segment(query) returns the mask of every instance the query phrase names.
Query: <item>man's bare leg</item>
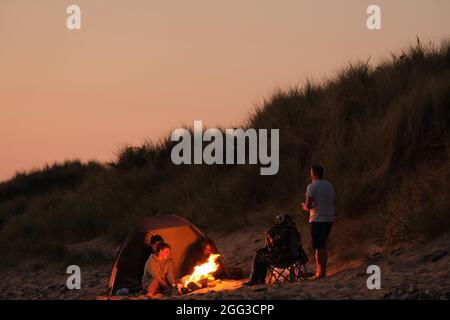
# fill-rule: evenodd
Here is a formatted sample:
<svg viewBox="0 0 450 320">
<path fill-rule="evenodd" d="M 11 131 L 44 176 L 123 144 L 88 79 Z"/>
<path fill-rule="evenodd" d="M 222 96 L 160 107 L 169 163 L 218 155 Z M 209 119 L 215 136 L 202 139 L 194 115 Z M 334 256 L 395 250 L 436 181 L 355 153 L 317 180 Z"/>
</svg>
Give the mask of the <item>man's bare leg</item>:
<svg viewBox="0 0 450 320">
<path fill-rule="evenodd" d="M 327 259 L 327 252 L 326 248 L 316 249 L 316 262 L 317 268 L 316 277 L 319 278 L 326 277 Z"/>
<path fill-rule="evenodd" d="M 315 276 L 317 278 L 319 278 L 321 273 L 321 265 L 319 255 L 319 249 L 316 249 L 315 252 L 316 267 L 316 271 Z"/>
</svg>

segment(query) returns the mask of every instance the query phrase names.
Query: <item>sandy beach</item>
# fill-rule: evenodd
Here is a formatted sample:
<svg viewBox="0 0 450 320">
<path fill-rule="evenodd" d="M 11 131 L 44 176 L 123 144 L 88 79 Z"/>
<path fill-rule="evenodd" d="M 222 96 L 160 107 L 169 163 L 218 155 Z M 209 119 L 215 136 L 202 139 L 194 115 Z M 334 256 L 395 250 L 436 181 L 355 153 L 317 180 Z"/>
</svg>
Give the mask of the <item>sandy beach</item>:
<svg viewBox="0 0 450 320">
<path fill-rule="evenodd" d="M 427 243 L 398 245 L 394 247 L 384 248 L 371 254 L 369 258 L 341 262 L 338 253 L 334 252 L 330 257 L 329 278 L 315 281 L 286 282 L 279 285 L 247 287 L 243 286 L 241 281 L 217 279 L 210 287 L 198 290 L 183 296 L 166 297 L 165 299 L 450 299 L 450 276 L 450 233 Z M 0 299 L 96 299 L 98 294 L 105 291 L 110 274 L 111 263 L 117 248 L 110 247 L 105 240 L 100 239 L 76 246 L 81 250 L 91 245 L 102 249 L 105 256 L 112 259 L 95 267 L 82 267 L 82 288 L 78 290 L 67 290 L 66 285 L 67 274 L 61 266 L 49 265 L 36 261 L 31 261 L 3 271 L 0 277 Z M 249 274 L 253 252 L 263 244 L 263 227 L 255 227 L 225 234 L 211 233 L 210 235 L 216 242 L 220 251 L 231 266 L 243 268 L 245 276 Z M 368 290 L 366 283 L 369 276 L 366 271 L 368 265 L 378 265 L 381 270 L 381 290 Z M 312 257 L 306 230 L 301 229 L 304 236 L 304 246 L 310 258 L 308 268 L 313 271 Z M 133 297 L 133 299 L 145 299 L 145 297 Z"/>
</svg>

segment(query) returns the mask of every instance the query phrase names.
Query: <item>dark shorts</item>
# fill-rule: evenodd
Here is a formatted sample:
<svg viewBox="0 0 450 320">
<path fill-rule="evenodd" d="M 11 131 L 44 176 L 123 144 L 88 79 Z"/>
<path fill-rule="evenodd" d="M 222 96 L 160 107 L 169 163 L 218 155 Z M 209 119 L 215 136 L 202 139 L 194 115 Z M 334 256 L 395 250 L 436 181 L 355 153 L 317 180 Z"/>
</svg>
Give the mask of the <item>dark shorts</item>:
<svg viewBox="0 0 450 320">
<path fill-rule="evenodd" d="M 311 222 L 311 229 L 312 243 L 313 249 L 321 249 L 325 248 L 327 240 L 331 230 L 333 223 L 331 222 Z"/>
</svg>

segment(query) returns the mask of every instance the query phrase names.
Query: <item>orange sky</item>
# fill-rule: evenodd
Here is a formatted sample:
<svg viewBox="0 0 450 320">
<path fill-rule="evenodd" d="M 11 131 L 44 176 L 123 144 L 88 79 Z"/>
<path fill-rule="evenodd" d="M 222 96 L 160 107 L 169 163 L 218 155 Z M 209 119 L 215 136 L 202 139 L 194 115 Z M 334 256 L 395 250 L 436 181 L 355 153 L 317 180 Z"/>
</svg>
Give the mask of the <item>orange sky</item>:
<svg viewBox="0 0 450 320">
<path fill-rule="evenodd" d="M 9 178 L 18 170 L 27 170 L 58 161 L 75 158 L 108 161 L 123 143 L 140 144 L 146 139 L 159 138 L 182 124 L 192 124 L 194 120 L 202 120 L 209 126 L 239 125 L 254 107 L 275 88 L 303 82 L 307 78 L 320 79 L 332 75 L 347 62 L 371 56 L 373 62 L 415 41 L 416 35 L 425 40 L 439 40 L 450 35 L 450 0 L 367 1 L 363 0 L 330 1 L 272 0 L 126 0 L 28 0 L 0 0 L 0 180 Z M 366 27 L 366 7 L 371 4 L 381 5 L 383 31 L 369 31 Z M 82 12 L 82 27 L 80 31 L 66 30 L 66 7 L 71 4 L 80 5 Z"/>
</svg>

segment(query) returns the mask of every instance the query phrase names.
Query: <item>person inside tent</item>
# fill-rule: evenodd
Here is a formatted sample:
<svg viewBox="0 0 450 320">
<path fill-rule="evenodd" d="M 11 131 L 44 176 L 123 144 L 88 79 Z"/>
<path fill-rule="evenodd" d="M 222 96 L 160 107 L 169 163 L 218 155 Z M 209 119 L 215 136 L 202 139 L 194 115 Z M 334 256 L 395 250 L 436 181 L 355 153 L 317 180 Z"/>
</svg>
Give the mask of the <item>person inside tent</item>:
<svg viewBox="0 0 450 320">
<path fill-rule="evenodd" d="M 156 234 L 151 236 L 149 243 L 148 242 L 142 251 L 142 252 L 139 259 L 139 269 L 137 270 L 144 270 L 144 267 L 146 262 L 150 256 L 150 255 L 155 253 L 156 252 L 156 248 L 159 243 L 164 242 L 164 240 L 161 235 Z M 143 273 L 139 276 L 142 277 Z"/>
<path fill-rule="evenodd" d="M 169 257 L 171 249 L 170 245 L 164 242 L 161 242 L 156 245 L 155 253 L 150 255 L 150 256 L 145 264 L 144 273 L 142 280 L 142 285 L 146 295 L 152 298 L 156 298 L 163 294 L 171 294 L 172 289 L 176 288 L 176 282 L 173 268 L 172 261 Z"/>
<path fill-rule="evenodd" d="M 151 239 L 150 240 L 149 254 L 147 255 L 147 259 L 149 255 L 150 257 L 150 254 L 154 254 L 156 251 L 157 245 L 162 242 L 164 242 L 164 240 L 160 235 L 156 234 L 157 235 L 152 235 Z"/>
</svg>

